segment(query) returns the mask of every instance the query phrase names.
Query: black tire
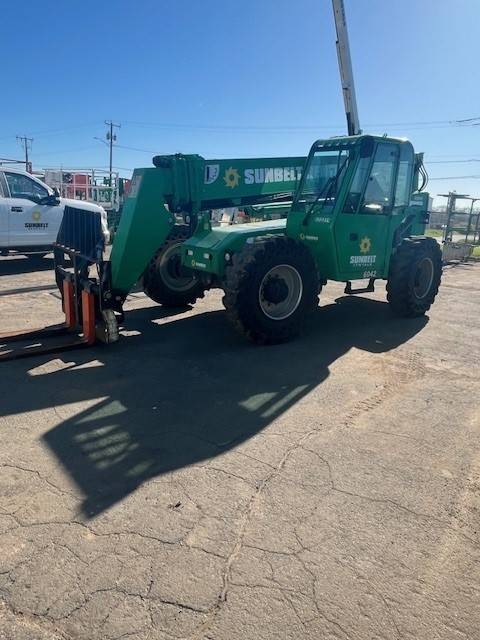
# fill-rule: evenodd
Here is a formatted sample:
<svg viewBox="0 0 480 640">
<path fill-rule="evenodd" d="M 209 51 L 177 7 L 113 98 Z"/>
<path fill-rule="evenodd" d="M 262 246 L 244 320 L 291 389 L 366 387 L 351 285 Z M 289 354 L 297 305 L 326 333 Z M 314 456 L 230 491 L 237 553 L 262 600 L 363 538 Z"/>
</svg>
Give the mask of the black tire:
<svg viewBox="0 0 480 640">
<path fill-rule="evenodd" d="M 424 315 L 432 305 L 438 292 L 442 273 L 442 256 L 440 246 L 434 238 L 405 238 L 398 247 L 391 259 L 387 287 L 387 299 L 393 312 L 400 317 L 418 317 Z"/>
<path fill-rule="evenodd" d="M 176 225 L 163 245 L 157 250 L 144 273 L 143 280 L 143 289 L 146 295 L 154 301 L 166 307 L 182 307 L 192 304 L 199 298 L 204 297 L 205 287 L 194 271 L 181 271 L 179 247 L 189 236 L 189 227 L 185 225 Z"/>
<path fill-rule="evenodd" d="M 257 344 L 274 344 L 289 341 L 298 335 L 306 316 L 318 305 L 319 280 L 315 264 L 310 252 L 306 246 L 289 238 L 283 237 L 274 237 L 248 245 L 238 254 L 234 255 L 232 263 L 227 269 L 224 287 L 225 294 L 223 300 L 228 318 L 239 332 Z M 280 311 L 284 310 L 284 318 Z"/>
</svg>

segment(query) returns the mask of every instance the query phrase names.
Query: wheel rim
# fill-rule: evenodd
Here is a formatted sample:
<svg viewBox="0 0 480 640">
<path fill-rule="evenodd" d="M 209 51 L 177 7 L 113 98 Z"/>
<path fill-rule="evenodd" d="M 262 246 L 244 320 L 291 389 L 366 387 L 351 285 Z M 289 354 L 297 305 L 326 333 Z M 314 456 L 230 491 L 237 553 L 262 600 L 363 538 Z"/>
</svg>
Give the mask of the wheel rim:
<svg viewBox="0 0 480 640">
<path fill-rule="evenodd" d="M 284 320 L 293 314 L 299 305 L 303 294 L 303 286 L 302 279 L 298 271 L 292 265 L 282 264 L 274 267 L 267 272 L 261 282 L 259 292 L 259 302 L 262 312 L 269 318 L 273 320 Z"/>
<path fill-rule="evenodd" d="M 163 282 L 172 290 L 180 292 L 188 290 L 197 284 L 197 278 L 193 272 L 188 273 L 181 265 L 181 244 L 175 244 L 165 250 L 161 257 L 159 265 L 159 273 Z"/>
<path fill-rule="evenodd" d="M 414 286 L 413 288 L 415 296 L 419 299 L 423 299 L 430 291 L 434 276 L 434 267 L 432 259 L 428 257 L 425 257 L 417 263 L 414 281 Z"/>
</svg>

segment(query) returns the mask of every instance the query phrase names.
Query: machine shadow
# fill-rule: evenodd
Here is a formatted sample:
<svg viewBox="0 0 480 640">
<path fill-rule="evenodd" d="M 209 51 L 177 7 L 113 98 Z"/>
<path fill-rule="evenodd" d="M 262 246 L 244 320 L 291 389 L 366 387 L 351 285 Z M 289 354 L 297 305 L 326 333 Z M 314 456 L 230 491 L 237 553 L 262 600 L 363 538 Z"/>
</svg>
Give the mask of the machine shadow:
<svg viewBox="0 0 480 640">
<path fill-rule="evenodd" d="M 86 517 L 93 517 L 125 497 L 148 479 L 220 455 L 258 433 L 327 378 L 331 364 L 353 347 L 372 352 L 385 352 L 407 341 L 424 327 L 427 317 L 408 321 L 393 319 L 385 302 L 347 297 L 319 309 L 304 335 L 296 342 L 270 347 L 254 347 L 235 335 L 221 311 L 185 316 L 160 325 L 155 323 L 160 308 L 152 307 L 128 313 L 128 326 L 139 334 L 124 339 L 116 346 L 65 356 L 70 368 L 37 376 L 27 376 L 28 369 L 18 373 L 16 392 L 8 398 L 1 414 L 25 411 L 25 385 L 28 385 L 28 409 L 88 401 L 91 407 L 80 413 L 76 413 L 45 434 L 44 441 L 76 482 L 85 496 L 81 509 Z"/>
<path fill-rule="evenodd" d="M 0 261 L 0 276 L 11 275 L 20 275 L 35 272 L 50 271 L 54 269 L 54 262 L 53 255 L 50 254 L 42 258 L 32 259 L 25 257 L 13 257 L 4 259 Z"/>
</svg>

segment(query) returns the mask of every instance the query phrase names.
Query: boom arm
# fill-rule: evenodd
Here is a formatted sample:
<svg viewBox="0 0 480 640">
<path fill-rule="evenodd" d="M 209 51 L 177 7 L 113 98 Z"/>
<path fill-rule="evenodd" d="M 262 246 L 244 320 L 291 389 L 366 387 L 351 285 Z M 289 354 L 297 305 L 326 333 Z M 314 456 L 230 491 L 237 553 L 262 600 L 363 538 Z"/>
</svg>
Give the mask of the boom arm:
<svg viewBox="0 0 480 640">
<path fill-rule="evenodd" d="M 111 252 L 111 287 L 117 294 L 126 295 L 144 271 L 150 259 L 166 239 L 175 223 L 176 216 L 181 215 L 194 229 L 200 212 L 219 208 L 287 201 L 291 200 L 301 177 L 305 157 L 206 160 L 199 155 L 174 155 L 154 157 L 155 168 L 136 169 L 133 175 L 131 189 L 124 208 Z"/>
<path fill-rule="evenodd" d="M 337 37 L 336 45 L 345 109 L 347 122 L 348 136 L 361 134 L 360 124 L 358 115 L 354 81 L 346 20 L 344 4 L 343 0 L 332 0 Z"/>
</svg>

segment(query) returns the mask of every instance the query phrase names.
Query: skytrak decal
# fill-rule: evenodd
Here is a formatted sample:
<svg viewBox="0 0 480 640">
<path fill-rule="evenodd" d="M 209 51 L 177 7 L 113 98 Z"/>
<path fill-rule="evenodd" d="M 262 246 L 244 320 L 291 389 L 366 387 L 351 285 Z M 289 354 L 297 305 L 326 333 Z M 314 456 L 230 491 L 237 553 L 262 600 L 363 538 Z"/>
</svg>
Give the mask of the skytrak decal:
<svg viewBox="0 0 480 640">
<path fill-rule="evenodd" d="M 204 184 L 211 184 L 216 181 L 219 175 L 220 168 L 219 164 L 205 164 Z"/>
</svg>

